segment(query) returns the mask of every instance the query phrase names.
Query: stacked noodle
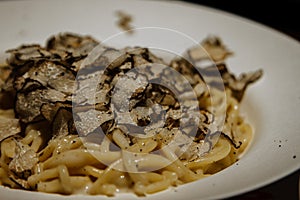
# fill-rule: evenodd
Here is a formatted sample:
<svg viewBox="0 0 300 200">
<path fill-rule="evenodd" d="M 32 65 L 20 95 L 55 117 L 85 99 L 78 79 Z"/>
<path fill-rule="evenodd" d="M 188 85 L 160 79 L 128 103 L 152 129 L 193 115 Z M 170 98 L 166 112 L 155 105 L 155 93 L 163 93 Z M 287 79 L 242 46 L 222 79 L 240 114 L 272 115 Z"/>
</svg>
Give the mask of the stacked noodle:
<svg viewBox="0 0 300 200">
<path fill-rule="evenodd" d="M 189 136 L 188 131 L 181 129 L 176 122 L 176 97 L 172 98 L 173 93 L 164 88 L 158 88 L 153 85 L 148 86 L 143 89 L 144 94 L 160 94 L 159 101 L 167 109 L 168 121 L 153 134 L 146 137 L 134 137 L 116 125 L 114 119 L 110 119 L 111 110 L 99 102 L 95 105 L 102 116 L 109 116 L 98 123 L 97 128 L 84 135 L 78 133 L 85 127 L 75 126 L 77 118 L 89 112 L 87 104 L 77 108 L 81 109 L 75 117 L 71 113 L 71 104 L 76 75 L 82 62 L 90 51 L 98 44 L 94 39 L 70 34 L 54 36 L 48 41 L 46 49 L 39 46 L 23 46 L 18 49 L 11 50 L 12 56 L 7 67 L 0 68 L 10 72 L 8 77 L 2 77 L 1 94 L 2 101 L 8 96 L 14 96 L 16 100 L 14 104 L 15 108 L 7 108 L 0 110 L 0 119 L 11 124 L 9 131 L 0 121 L 1 147 L 0 170 L 0 184 L 8 187 L 52 193 L 69 194 L 79 193 L 113 195 L 118 192 L 127 191 L 132 191 L 138 195 L 142 195 L 154 193 L 164 190 L 170 187 L 194 181 L 213 174 L 231 165 L 237 161 L 251 140 L 253 134 L 250 125 L 241 117 L 239 107 L 244 92 L 248 84 L 257 80 L 262 75 L 261 71 L 245 74 L 238 78 L 229 73 L 223 61 L 230 54 L 218 38 L 210 38 L 204 41 L 204 47 L 214 61 L 224 80 L 225 87 L 223 92 L 219 87 L 211 87 L 209 91 L 201 86 L 203 78 L 194 76 L 192 69 L 192 65 L 184 59 L 174 59 L 170 66 L 186 76 L 195 92 L 200 109 L 200 118 L 197 135 Z M 126 49 L 130 59 L 149 63 L 164 62 L 143 48 L 137 48 L 130 51 Z M 225 110 L 224 126 L 212 133 L 208 126 L 224 116 L 218 116 Z M 193 49 L 190 53 L 191 61 L 207 59 L 200 56 L 199 49 Z M 100 126 L 104 131 L 106 137 L 99 137 L 96 142 L 91 140 Z M 149 97 L 147 95 L 137 102 L 144 102 L 146 97 L 156 102 L 158 97 Z M 41 75 L 42 71 L 30 71 L 34 69 L 54 69 Z M 126 59 L 118 65 L 121 72 L 127 72 L 122 67 Z M 62 85 L 54 81 L 67 79 L 66 84 Z M 203 74 L 209 74 L 211 67 L 203 69 Z M 146 119 L 138 119 L 136 123 L 144 123 Z M 111 91 L 114 85 L 108 85 L 109 89 L 105 95 Z M 213 102 L 209 101 L 212 96 L 219 101 Z M 225 91 L 227 98 L 221 98 Z M 55 80 L 53 73 L 58 72 Z M 213 139 L 218 134 L 218 141 Z M 181 142 L 174 144 L 174 139 Z M 118 76 L 109 74 L 112 78 Z"/>
</svg>

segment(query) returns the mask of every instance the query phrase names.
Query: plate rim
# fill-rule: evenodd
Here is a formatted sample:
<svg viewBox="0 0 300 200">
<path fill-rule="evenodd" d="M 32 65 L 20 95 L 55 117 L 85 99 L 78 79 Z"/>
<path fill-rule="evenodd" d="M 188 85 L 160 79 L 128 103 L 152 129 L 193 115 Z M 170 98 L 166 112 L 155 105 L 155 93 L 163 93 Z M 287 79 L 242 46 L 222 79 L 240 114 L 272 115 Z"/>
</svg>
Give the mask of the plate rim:
<svg viewBox="0 0 300 200">
<path fill-rule="evenodd" d="M 264 30 L 269 32 L 275 34 L 281 38 L 293 43 L 297 43 L 300 48 L 300 42 L 294 38 L 278 30 L 261 23 L 229 12 L 222 10 L 202 5 L 189 2 L 177 1 L 175 1 L 171 3 L 167 1 L 158 1 L 158 3 L 165 3 L 184 6 L 191 7 L 198 9 L 204 9 L 209 12 L 220 15 L 225 15 L 231 18 L 236 19 L 241 22 L 246 22 L 246 23 Z M 281 179 L 291 174 L 300 169 L 300 162 L 298 162 L 298 166 L 294 165 L 294 167 L 290 167 L 293 169 L 286 172 L 285 175 L 279 174 L 276 175 L 263 182 L 259 182 L 261 183 L 253 186 L 253 187 L 244 188 L 242 192 L 240 192 L 237 190 L 234 192 L 228 192 L 227 194 L 221 195 L 216 196 L 216 198 L 220 198 L 218 197 L 224 198 L 231 197 L 234 195 L 244 194 L 245 193 L 262 187 L 272 183 Z M 10 3 L 10 1 L 2 1 L 4 2 L 0 2 L 0 4 L 6 2 L 6 3 Z M 37 0 L 30 0 L 31 2 L 35 2 Z M 1 189 L 2 191 L 2 186 Z"/>
</svg>

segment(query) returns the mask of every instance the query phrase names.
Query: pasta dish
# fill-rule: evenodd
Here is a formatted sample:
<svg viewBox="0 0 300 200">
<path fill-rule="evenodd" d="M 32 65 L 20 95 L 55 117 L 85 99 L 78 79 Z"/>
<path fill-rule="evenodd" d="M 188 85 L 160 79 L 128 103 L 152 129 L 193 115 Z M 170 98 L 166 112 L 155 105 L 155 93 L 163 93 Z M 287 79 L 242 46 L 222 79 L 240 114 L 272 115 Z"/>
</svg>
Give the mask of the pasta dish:
<svg viewBox="0 0 300 200">
<path fill-rule="evenodd" d="M 207 37 L 199 46 L 188 49 L 185 57 L 175 57 L 169 64 L 148 49 L 141 47 L 127 47 L 120 49 L 103 46 L 92 37 L 66 33 L 50 37 L 44 47 L 37 44 L 21 46 L 7 51 L 10 55 L 7 63 L 0 68 L 0 142 L 1 146 L 0 169 L 0 185 L 15 189 L 64 194 L 99 194 L 112 196 L 119 192 L 132 192 L 140 196 L 154 193 L 210 176 L 231 165 L 237 161 L 250 143 L 253 133 L 251 126 L 240 113 L 240 105 L 247 86 L 262 77 L 262 70 L 242 74 L 237 77 L 229 71 L 225 62 L 226 58 L 232 54 L 218 37 Z M 93 53 L 96 59 L 89 60 Z"/>
</svg>

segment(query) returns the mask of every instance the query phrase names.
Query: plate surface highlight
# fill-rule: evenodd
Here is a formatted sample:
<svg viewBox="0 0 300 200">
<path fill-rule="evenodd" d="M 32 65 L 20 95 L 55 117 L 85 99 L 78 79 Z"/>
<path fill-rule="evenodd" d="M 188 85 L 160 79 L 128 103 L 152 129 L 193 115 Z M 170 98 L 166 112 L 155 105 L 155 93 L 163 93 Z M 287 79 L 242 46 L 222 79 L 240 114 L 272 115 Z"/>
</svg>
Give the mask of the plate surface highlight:
<svg viewBox="0 0 300 200">
<path fill-rule="evenodd" d="M 132 194 L 118 194 L 114 199 L 190 199 L 212 199 L 229 197 L 249 191 L 275 181 L 295 171 L 300 168 L 300 150 L 299 146 L 300 138 L 300 119 L 300 43 L 274 30 L 249 20 L 231 14 L 197 5 L 178 2 L 140 1 L 123 0 L 119 1 L 99 0 L 75 1 L 67 0 L 61 1 L 55 0 L 53 1 L 4 1 L 0 3 L 0 61 L 5 61 L 5 51 L 23 44 L 38 43 L 44 44 L 46 38 L 60 32 L 71 32 L 90 35 L 101 41 L 121 32 L 117 25 L 116 11 L 121 10 L 133 16 L 132 26 L 136 28 L 151 27 L 156 27 L 174 30 L 187 35 L 195 40 L 200 41 L 210 34 L 219 36 L 234 54 L 227 62 L 230 69 L 236 74 L 261 68 L 264 72 L 263 78 L 249 88 L 243 102 L 243 111 L 255 129 L 255 135 L 250 148 L 238 163 L 210 177 L 149 196 L 140 198 Z M 83 195 L 66 196 L 16 190 L 0 187 L 1 199 L 20 199 L 27 200 L 31 199 L 52 200 L 77 200 L 82 199 Z M 84 196 L 84 199 L 97 200 L 112 199 L 104 196 Z M 186 49 L 185 43 L 177 47 Z M 133 33 L 130 37 L 139 37 Z"/>
</svg>

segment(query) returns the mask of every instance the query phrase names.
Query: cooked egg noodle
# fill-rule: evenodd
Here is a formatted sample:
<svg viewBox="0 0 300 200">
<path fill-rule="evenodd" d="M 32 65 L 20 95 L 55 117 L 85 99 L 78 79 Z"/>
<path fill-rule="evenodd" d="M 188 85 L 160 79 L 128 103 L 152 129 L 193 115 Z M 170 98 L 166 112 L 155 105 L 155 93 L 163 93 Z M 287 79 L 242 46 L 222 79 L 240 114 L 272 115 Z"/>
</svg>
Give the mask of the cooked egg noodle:
<svg viewBox="0 0 300 200">
<path fill-rule="evenodd" d="M 0 175 L 0 184 L 14 188 L 20 188 L 22 187 L 11 178 L 11 174 L 17 173 L 9 166 L 16 155 L 16 150 L 19 143 L 25 145 L 37 154 L 38 162 L 31 171 L 30 175 L 25 179 L 31 190 L 52 193 L 71 194 L 75 193 L 100 194 L 111 196 L 118 192 L 131 190 L 138 195 L 142 195 L 154 193 L 167 189 L 171 186 L 175 186 L 197 180 L 215 173 L 231 165 L 239 159 L 239 155 L 243 152 L 250 142 L 252 135 L 252 131 L 250 125 L 240 116 L 239 103 L 230 94 L 230 90 L 227 90 L 227 113 L 225 122 L 223 132 L 230 133 L 236 141 L 241 141 L 242 145 L 237 150 L 226 137 L 221 136 L 216 144 L 211 151 L 202 155 L 194 160 L 178 159 L 176 153 L 154 137 L 148 138 L 137 139 L 134 144 L 130 144 L 123 132 L 116 129 L 112 132 L 112 137 L 104 137 L 102 144 L 87 143 L 77 135 L 70 135 L 57 137 L 52 139 L 45 145 L 41 130 L 36 130 L 34 126 L 28 126 L 23 139 L 18 136 L 13 136 L 6 139 L 1 142 Z M 11 111 L 0 111 L 2 117 L 12 117 Z M 109 147 L 112 143 L 120 148 L 120 151 L 112 151 Z M 163 149 L 163 154 L 159 155 L 150 153 L 160 148 Z M 151 171 L 146 170 L 153 168 L 159 168 L 159 170 Z M 134 153 L 139 154 L 135 158 Z"/>
</svg>

